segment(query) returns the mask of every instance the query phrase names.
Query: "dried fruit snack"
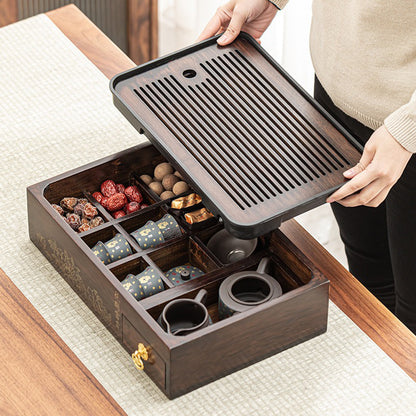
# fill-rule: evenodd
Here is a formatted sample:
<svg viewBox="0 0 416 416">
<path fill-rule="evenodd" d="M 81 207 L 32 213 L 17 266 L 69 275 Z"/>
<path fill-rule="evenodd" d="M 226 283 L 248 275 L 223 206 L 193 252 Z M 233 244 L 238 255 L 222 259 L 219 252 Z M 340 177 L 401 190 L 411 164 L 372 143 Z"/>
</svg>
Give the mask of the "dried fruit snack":
<svg viewBox="0 0 416 416">
<path fill-rule="evenodd" d="M 83 232 L 100 225 L 104 223 L 103 218 L 99 217 L 97 208 L 85 198 L 66 197 L 61 200 L 59 204 L 51 204 L 52 207 L 73 230 L 79 233 Z"/>
<path fill-rule="evenodd" d="M 97 191 L 92 194 L 93 198 L 112 214 L 115 219 L 120 218 L 126 215 L 144 208 L 148 207 L 148 204 L 143 203 L 144 199 L 142 194 L 137 186 L 134 185 L 126 186 L 120 183 L 116 183 L 110 179 L 106 179 L 100 186 L 100 191 Z"/>
</svg>

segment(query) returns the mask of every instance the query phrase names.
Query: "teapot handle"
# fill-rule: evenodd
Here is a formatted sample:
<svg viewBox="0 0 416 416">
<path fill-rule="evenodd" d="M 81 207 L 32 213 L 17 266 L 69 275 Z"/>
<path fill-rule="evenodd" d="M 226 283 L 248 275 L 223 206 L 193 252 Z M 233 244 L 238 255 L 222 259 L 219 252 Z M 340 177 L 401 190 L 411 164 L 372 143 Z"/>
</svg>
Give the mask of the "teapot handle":
<svg viewBox="0 0 416 416">
<path fill-rule="evenodd" d="M 195 301 L 200 303 L 205 304 L 205 301 L 206 303 L 208 293 L 207 290 L 203 289 L 201 289 L 198 293 L 194 299 Z"/>
<path fill-rule="evenodd" d="M 258 266 L 257 271 L 258 273 L 265 274 L 268 272 L 268 268 L 270 260 L 270 258 L 269 257 L 265 257 L 263 258 L 262 258 Z"/>
</svg>

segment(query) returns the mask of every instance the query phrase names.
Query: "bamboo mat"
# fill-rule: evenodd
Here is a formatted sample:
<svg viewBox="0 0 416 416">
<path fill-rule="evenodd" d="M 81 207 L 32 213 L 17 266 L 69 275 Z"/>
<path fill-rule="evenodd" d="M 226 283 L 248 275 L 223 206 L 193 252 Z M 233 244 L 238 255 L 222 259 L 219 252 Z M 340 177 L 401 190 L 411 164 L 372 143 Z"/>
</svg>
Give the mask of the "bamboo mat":
<svg viewBox="0 0 416 416">
<path fill-rule="evenodd" d="M 251 366 L 172 401 L 167 399 L 145 374 L 135 369 L 129 356 L 28 239 L 25 191 L 26 186 L 137 144 L 146 139 L 136 132 L 113 106 L 107 80 L 99 71 L 54 25 L 44 14 L 0 29 L 0 159 L 2 170 L 0 177 L 0 266 L 128 414 L 144 416 L 201 415 L 349 415 L 416 415 L 416 384 L 348 318 L 334 304 L 330 304 L 328 333 Z"/>
</svg>

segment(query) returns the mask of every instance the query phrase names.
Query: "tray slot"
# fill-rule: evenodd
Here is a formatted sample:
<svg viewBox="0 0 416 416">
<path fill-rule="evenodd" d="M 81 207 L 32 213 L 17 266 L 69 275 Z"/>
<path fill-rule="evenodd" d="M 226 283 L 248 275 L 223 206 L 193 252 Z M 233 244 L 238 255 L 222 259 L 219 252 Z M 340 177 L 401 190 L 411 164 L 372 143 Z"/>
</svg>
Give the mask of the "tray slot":
<svg viewBox="0 0 416 416">
<path fill-rule="evenodd" d="M 144 88 L 140 87 L 140 92 L 136 89 L 133 90 L 139 98 L 155 113 L 164 114 L 162 120 L 175 136 L 202 166 L 215 177 L 221 178 L 227 185 L 227 191 L 238 206 L 242 209 L 246 206 L 252 206 L 243 193 L 238 190 L 245 186 L 239 177 L 235 176 L 234 172 L 227 172 L 216 159 L 216 150 L 210 147 L 205 147 L 203 135 L 201 138 L 200 132 L 195 135 L 192 126 L 188 127 L 188 122 L 177 113 L 173 117 L 169 115 L 172 106 L 168 103 L 168 105 L 164 104 L 163 107 L 158 103 L 159 99 L 156 95 L 156 100 L 150 96 Z M 193 144 L 189 141 L 188 137 L 195 137 Z M 255 199 L 251 195 L 247 197 L 254 203 Z M 179 122 L 174 120 L 178 118 Z"/>
<path fill-rule="evenodd" d="M 302 129 L 303 134 L 307 135 L 316 140 L 321 147 L 321 151 L 326 152 L 328 156 L 330 156 L 341 168 L 344 167 L 343 162 L 349 166 L 350 162 L 325 136 L 321 134 L 309 120 L 299 111 L 293 105 L 288 98 L 287 98 L 252 64 L 239 50 L 235 49 L 235 53 L 241 60 L 238 59 L 231 50 L 230 54 L 247 72 L 250 76 L 251 80 L 261 79 L 264 83 L 260 83 L 261 87 L 272 96 L 271 90 L 275 93 L 277 97 L 281 97 L 282 101 L 276 100 L 281 104 L 283 104 L 285 110 L 293 113 L 297 119 L 302 120 L 297 127 L 297 129 Z M 333 153 L 328 150 L 325 146 L 328 146 L 332 149 Z"/>
<path fill-rule="evenodd" d="M 159 84 L 174 98 L 188 106 L 192 111 L 190 112 L 195 120 L 199 120 L 199 125 L 203 127 L 206 133 L 210 138 L 219 151 L 220 148 L 222 153 L 217 156 L 224 158 L 228 156 L 243 170 L 249 171 L 248 175 L 244 175 L 243 179 L 252 175 L 257 176 L 260 183 L 253 182 L 250 186 L 251 189 L 256 188 L 265 198 L 269 198 L 269 192 L 274 196 L 283 192 L 280 188 L 276 186 L 275 180 L 269 180 L 270 173 L 260 172 L 264 175 L 258 175 L 257 169 L 263 170 L 263 166 L 258 163 L 262 156 L 253 147 L 246 149 L 250 143 L 242 143 L 239 136 L 225 124 L 218 121 L 222 117 L 213 110 L 206 102 L 201 102 L 195 99 L 185 87 L 171 74 L 170 78 L 164 77 L 163 82 L 159 79 Z M 288 188 L 281 182 L 281 185 L 287 192 Z M 205 111 L 208 107 L 210 111 Z M 193 87 L 189 86 L 190 90 Z"/>
<path fill-rule="evenodd" d="M 214 76 L 214 72 L 223 81 L 225 88 L 229 87 L 237 95 L 247 104 L 249 108 L 256 108 L 255 113 L 280 138 L 281 138 L 293 153 L 293 146 L 288 145 L 288 142 L 283 139 L 290 136 L 291 142 L 296 148 L 301 164 L 309 167 L 308 175 L 319 177 L 318 171 L 321 175 L 344 166 L 332 155 L 335 160 L 336 164 L 325 155 L 325 149 L 319 149 L 313 137 L 303 127 L 298 121 L 295 114 L 292 113 L 289 108 L 283 106 L 281 101 L 269 95 L 262 84 L 261 86 L 252 75 L 241 71 L 241 64 L 236 64 L 235 60 L 231 60 L 229 56 L 233 53 L 231 52 L 205 63 L 211 69 L 203 68 Z M 247 88 L 240 91 L 236 83 L 241 82 Z M 265 106 L 268 110 L 262 117 L 262 110 Z M 273 128 L 276 124 L 279 129 Z M 228 63 L 234 64 L 232 68 Z M 234 70 L 238 69 L 239 73 Z"/>
<path fill-rule="evenodd" d="M 272 166 L 273 171 L 276 176 L 282 180 L 287 174 L 299 184 L 299 180 L 305 183 L 321 176 L 316 171 L 317 169 L 310 166 L 307 159 L 305 160 L 305 153 L 296 146 L 291 146 L 286 139 L 285 135 L 278 132 L 271 122 L 266 120 L 264 116 L 260 112 L 249 106 L 244 105 L 244 98 L 240 96 L 236 101 L 225 98 L 229 95 L 233 96 L 233 90 L 228 88 L 226 82 L 221 87 L 226 90 L 221 94 L 216 93 L 218 81 L 214 82 L 208 77 L 206 82 L 201 84 L 205 88 L 200 90 L 212 95 L 221 103 L 228 102 L 228 108 L 234 107 L 234 117 L 237 119 L 243 119 L 251 128 L 250 132 L 257 137 L 262 138 L 261 142 L 270 153 L 279 157 L 279 164 Z M 287 167 L 283 173 L 280 169 L 280 163 Z M 203 67 L 208 74 L 212 74 L 207 65 Z M 258 122 L 259 116 L 262 123 Z"/>
</svg>

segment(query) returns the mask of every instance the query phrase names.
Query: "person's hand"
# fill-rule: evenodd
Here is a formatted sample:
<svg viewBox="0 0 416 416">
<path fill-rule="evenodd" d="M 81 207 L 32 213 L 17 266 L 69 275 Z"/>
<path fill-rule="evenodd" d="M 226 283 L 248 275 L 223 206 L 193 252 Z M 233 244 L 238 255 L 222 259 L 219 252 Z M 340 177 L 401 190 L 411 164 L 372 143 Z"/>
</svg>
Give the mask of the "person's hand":
<svg viewBox="0 0 416 416">
<path fill-rule="evenodd" d="M 358 164 L 344 173 L 345 177 L 351 180 L 331 195 L 326 202 L 337 202 L 346 207 L 353 207 L 362 205 L 370 207 L 377 207 L 384 201 L 393 186 L 401 176 L 412 154 L 401 145 L 389 132 L 384 125 L 375 131 L 365 145 L 363 154 Z"/>
<path fill-rule="evenodd" d="M 233 42 L 240 32 L 244 31 L 251 35 L 259 42 L 262 35 L 272 21 L 276 14 L 278 9 L 267 0 L 232 0 L 218 8 L 216 12 L 198 38 L 196 42 L 204 40 L 221 32 L 225 31 L 223 35 L 218 39 L 217 43 L 223 46 Z"/>
</svg>

